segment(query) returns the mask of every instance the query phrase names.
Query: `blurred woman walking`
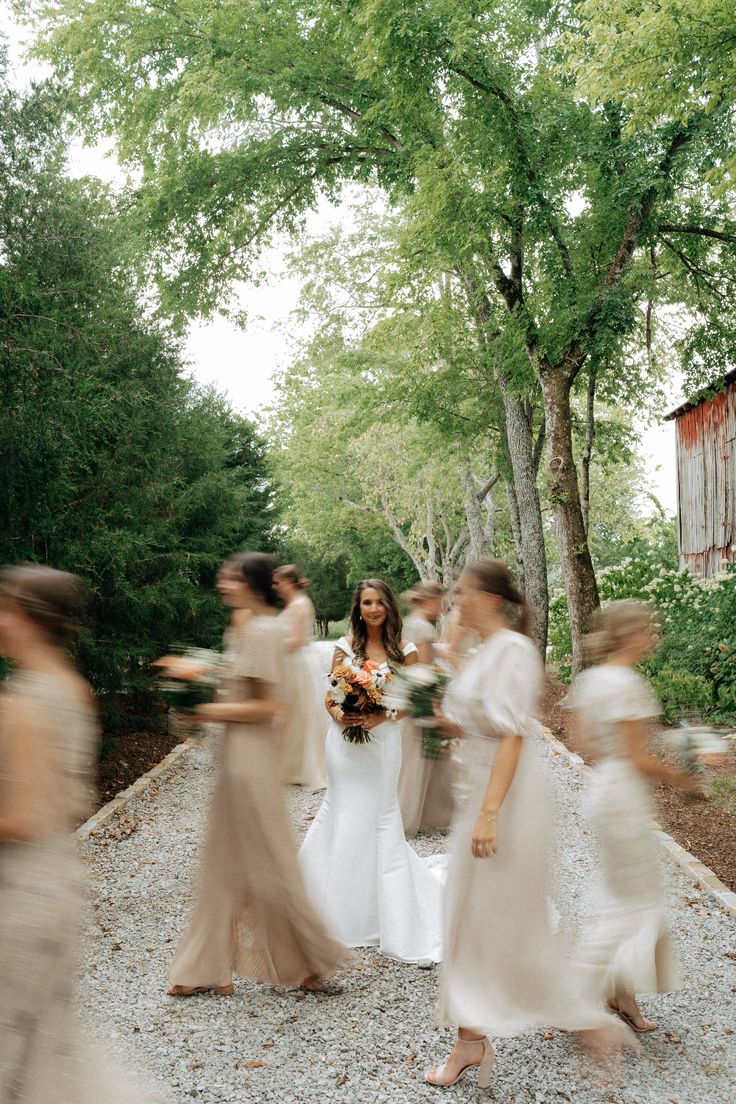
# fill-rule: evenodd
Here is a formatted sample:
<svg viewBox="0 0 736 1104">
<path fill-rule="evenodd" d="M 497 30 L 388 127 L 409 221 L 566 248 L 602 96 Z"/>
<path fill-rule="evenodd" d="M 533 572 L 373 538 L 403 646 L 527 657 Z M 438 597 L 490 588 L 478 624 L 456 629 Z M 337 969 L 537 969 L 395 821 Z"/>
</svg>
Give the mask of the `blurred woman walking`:
<svg viewBox="0 0 736 1104">
<path fill-rule="evenodd" d="M 108 1072 L 86 1041 L 76 1017 L 77 950 L 83 903 L 84 879 L 73 830 L 91 805 L 91 781 L 98 740 L 96 713 L 90 689 L 77 672 L 70 657 L 85 592 L 76 576 L 41 565 L 5 567 L 0 574 L 0 651 L 14 666 L 0 693 L 0 1101 L 7 1104 L 136 1104 L 149 1097 L 131 1087 L 129 1077 Z"/>
<path fill-rule="evenodd" d="M 317 668 L 318 662 L 310 656 L 310 645 L 314 638 L 315 609 L 306 592 L 310 581 L 303 577 L 297 565 L 280 566 L 274 573 L 274 590 L 285 607 L 280 617 L 286 628 L 286 649 L 284 667 L 284 687 L 286 702 L 284 782 L 301 785 L 313 790 L 323 789 L 327 783 L 325 756 L 325 744 L 328 722 L 324 707 L 324 682 Z"/>
<path fill-rule="evenodd" d="M 600 662 L 577 677 L 567 700 L 567 707 L 574 712 L 578 731 L 594 765 L 587 801 L 589 818 L 599 840 L 602 865 L 602 898 L 597 918 L 583 945 L 583 961 L 592 994 L 606 1000 L 637 1032 L 653 1031 L 657 1024 L 643 1015 L 635 998 L 638 992 L 664 992 L 679 988 L 679 967 L 667 925 L 657 840 L 651 827 L 655 815 L 648 782 L 667 781 L 686 790 L 700 791 L 700 783 L 690 774 L 652 756 L 647 749 L 648 730 L 662 710 L 646 680 L 632 668 L 648 656 L 655 642 L 651 609 L 644 602 L 615 601 L 599 613 L 598 628 L 589 639 L 589 648 Z"/>
<path fill-rule="evenodd" d="M 425 758 L 422 752 L 421 733 L 416 723 L 409 717 L 401 721 L 402 739 L 402 762 L 398 790 L 402 819 L 406 836 L 414 837 L 420 829 L 448 829 L 452 820 L 453 808 L 452 785 L 452 767 L 449 757 L 434 760 Z M 404 622 L 404 637 L 417 646 L 419 664 L 431 665 L 435 662 L 436 622 L 441 614 L 446 592 L 439 583 L 419 583 L 403 595 L 410 611 Z"/>
<path fill-rule="evenodd" d="M 462 737 L 459 754 L 464 802 L 453 833 L 445 913 L 445 936 L 440 998 L 440 1024 L 459 1025 L 457 1041 L 446 1061 L 425 1075 L 430 1085 L 451 1086 L 477 1066 L 479 1087 L 490 1084 L 494 1053 L 489 1036 L 516 1036 L 544 1025 L 587 1034 L 588 1043 L 602 1045 L 616 1025 L 611 1016 L 579 992 L 564 945 L 552 930 L 548 910 L 553 818 L 544 767 L 536 748 L 536 713 L 544 672 L 538 650 L 526 634 L 527 606 L 514 586 L 507 567 L 499 561 L 482 561 L 467 567 L 458 584 L 455 601 L 461 625 L 479 635 L 481 647 L 465 662 L 449 688 L 443 707 L 446 716 L 437 718 L 449 736 Z"/>
<path fill-rule="evenodd" d="M 208 989 L 225 996 L 233 992 L 233 974 L 279 986 L 320 989 L 321 980 L 345 960 L 348 952 L 329 935 L 307 898 L 297 858 L 297 849 L 284 798 L 281 773 L 284 660 L 287 646 L 273 585 L 273 560 L 264 553 L 243 553 L 228 560 L 219 573 L 218 588 L 223 601 L 234 611 L 232 624 L 226 635 L 225 650 L 230 673 L 222 700 L 198 708 L 202 720 L 223 723 L 224 732 L 219 752 L 218 775 L 210 810 L 194 911 L 170 969 L 171 995 L 188 996 Z M 237 611 L 243 609 L 250 611 L 245 623 Z"/>
</svg>

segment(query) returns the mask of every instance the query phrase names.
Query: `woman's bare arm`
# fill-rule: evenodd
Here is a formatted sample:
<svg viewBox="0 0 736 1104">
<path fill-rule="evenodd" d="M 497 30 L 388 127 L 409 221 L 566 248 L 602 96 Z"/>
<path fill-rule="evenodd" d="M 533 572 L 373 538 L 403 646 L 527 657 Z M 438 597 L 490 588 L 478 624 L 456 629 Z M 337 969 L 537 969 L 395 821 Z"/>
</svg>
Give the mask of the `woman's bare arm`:
<svg viewBox="0 0 736 1104">
<path fill-rule="evenodd" d="M 289 652 L 295 651 L 309 643 L 308 636 L 308 630 L 310 619 L 309 607 L 306 601 L 295 599 L 290 610 L 291 630 L 286 646 Z"/>
<path fill-rule="evenodd" d="M 222 723 L 249 724 L 267 724 L 283 711 L 283 703 L 274 695 L 272 685 L 260 679 L 249 679 L 253 696 L 246 700 L 233 702 L 217 702 L 204 704 L 198 707 L 197 715 L 205 720 Z"/>
<path fill-rule="evenodd" d="M 647 749 L 647 726 L 641 720 L 624 720 L 619 723 L 624 736 L 625 744 L 631 762 L 638 771 L 654 781 L 667 782 L 684 790 L 699 791 L 703 788 L 700 781 L 687 771 L 678 768 L 654 756 Z"/>
<path fill-rule="evenodd" d="M 472 841 L 472 852 L 477 857 L 486 857 L 495 853 L 497 844 L 497 833 L 496 818 L 515 776 L 524 738 L 514 733 L 507 733 L 501 739 L 494 761 L 482 805 L 474 831 Z"/>
<path fill-rule="evenodd" d="M 47 838 L 58 825 L 54 822 L 54 783 L 53 772 L 45 739 L 37 717 L 21 702 L 6 700 L 0 712 L 0 745 L 3 749 L 3 759 L 0 769 L 3 779 L 3 802 L 0 808 L 0 840 L 31 840 Z"/>
</svg>

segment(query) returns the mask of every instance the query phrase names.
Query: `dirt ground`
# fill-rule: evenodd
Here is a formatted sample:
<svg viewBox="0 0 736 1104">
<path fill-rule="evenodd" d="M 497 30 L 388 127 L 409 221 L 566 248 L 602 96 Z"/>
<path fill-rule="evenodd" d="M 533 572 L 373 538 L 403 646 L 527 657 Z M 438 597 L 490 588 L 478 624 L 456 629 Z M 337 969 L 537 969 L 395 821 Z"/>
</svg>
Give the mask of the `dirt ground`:
<svg viewBox="0 0 736 1104">
<path fill-rule="evenodd" d="M 713 871 L 731 890 L 736 890 L 736 815 L 709 800 L 694 800 L 668 784 L 660 784 L 655 789 L 659 821 L 663 829 Z M 577 745 L 569 724 L 569 716 L 560 704 L 567 687 L 549 680 L 543 706 L 544 721 L 556 737 L 571 750 L 585 757 L 581 748 Z M 708 768 L 708 779 L 712 781 L 720 777 L 736 778 L 736 749 L 733 749 L 728 764 L 715 768 Z"/>
<path fill-rule="evenodd" d="M 184 737 L 175 733 L 144 732 L 129 733 L 115 739 L 101 754 L 99 763 L 97 784 L 98 796 L 97 808 L 106 803 L 163 759 Z"/>
</svg>

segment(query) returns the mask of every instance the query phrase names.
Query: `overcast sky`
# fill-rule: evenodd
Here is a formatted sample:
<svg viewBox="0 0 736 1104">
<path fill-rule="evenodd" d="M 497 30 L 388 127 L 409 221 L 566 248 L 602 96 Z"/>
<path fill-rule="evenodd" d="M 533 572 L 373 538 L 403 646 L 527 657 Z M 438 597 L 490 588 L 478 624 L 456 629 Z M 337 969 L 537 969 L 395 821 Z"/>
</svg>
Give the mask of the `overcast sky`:
<svg viewBox="0 0 736 1104">
<path fill-rule="evenodd" d="M 194 322 L 190 328 L 186 347 L 193 374 L 201 382 L 214 385 L 228 396 L 235 408 L 246 413 L 255 413 L 273 398 L 273 375 L 288 365 L 290 358 L 290 316 L 296 305 L 299 294 L 299 279 L 285 276 L 285 243 L 268 251 L 263 268 L 270 273 L 269 279 L 259 286 L 244 285 L 238 289 L 238 296 L 248 315 L 247 327 L 241 330 L 226 318 L 217 318 L 208 323 Z M 674 430 L 671 423 L 660 423 L 642 428 L 642 444 L 653 491 L 668 511 L 676 510 L 676 486 L 674 464 Z M 95 175 L 113 184 L 120 183 L 122 176 L 110 146 L 86 147 L 78 141 L 70 149 L 69 170 L 74 176 Z M 37 64 L 25 61 L 23 43 L 28 34 L 14 22 L 6 10 L 0 9 L 0 31 L 8 39 L 12 82 L 21 87 L 42 73 Z M 321 233 L 333 222 L 351 223 L 348 205 L 334 207 L 325 203 L 309 220 L 308 233 Z M 677 385 L 673 383 L 666 403 L 669 409 L 680 396 Z"/>
</svg>

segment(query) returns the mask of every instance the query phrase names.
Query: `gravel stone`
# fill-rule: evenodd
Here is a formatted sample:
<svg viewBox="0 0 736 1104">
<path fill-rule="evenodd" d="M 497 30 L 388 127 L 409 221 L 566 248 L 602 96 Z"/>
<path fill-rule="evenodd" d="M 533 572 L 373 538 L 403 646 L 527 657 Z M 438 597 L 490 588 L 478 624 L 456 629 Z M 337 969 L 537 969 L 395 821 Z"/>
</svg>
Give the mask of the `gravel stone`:
<svg viewBox="0 0 736 1104">
<path fill-rule="evenodd" d="M 90 907 L 82 938 L 82 1012 L 91 1033 L 104 1039 L 117 1056 L 167 1088 L 176 1104 L 246 1104 L 271 1101 L 287 1104 L 419 1104 L 442 1095 L 423 1083 L 423 1071 L 444 1058 L 452 1043 L 452 1031 L 432 1026 L 440 972 L 394 962 L 366 948 L 337 979 L 343 990 L 336 996 L 308 995 L 236 979 L 234 996 L 179 999 L 166 996 L 166 970 L 189 914 L 198 849 L 214 776 L 207 741 L 192 746 L 153 787 L 129 802 L 123 815 L 80 844 L 89 874 Z M 685 989 L 677 993 L 642 999 L 643 1009 L 661 1024 L 607 1081 L 595 1073 L 567 1035 L 552 1030 L 498 1042 L 492 1088 L 480 1093 L 472 1075 L 446 1098 L 502 1104 L 733 1104 L 736 1094 L 736 923 L 669 862 L 665 869 L 670 894 L 672 927 L 682 957 Z M 552 777 L 560 842 L 557 859 L 555 905 L 563 929 L 576 937 L 589 915 L 596 860 L 594 844 L 580 813 L 582 782 L 577 773 L 540 741 Z M 290 786 L 288 800 L 296 832 L 301 837 L 314 816 L 322 797 Z M 424 857 L 443 853 L 447 838 L 435 833 L 420 835 L 413 845 Z"/>
</svg>

